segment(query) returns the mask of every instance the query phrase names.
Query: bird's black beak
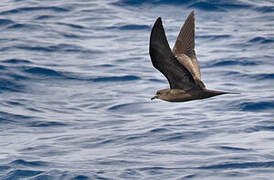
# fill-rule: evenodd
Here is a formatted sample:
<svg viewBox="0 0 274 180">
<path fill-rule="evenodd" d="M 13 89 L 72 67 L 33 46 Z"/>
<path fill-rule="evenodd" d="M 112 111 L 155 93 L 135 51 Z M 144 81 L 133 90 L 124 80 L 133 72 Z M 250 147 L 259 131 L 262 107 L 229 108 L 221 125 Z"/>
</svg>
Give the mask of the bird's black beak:
<svg viewBox="0 0 274 180">
<path fill-rule="evenodd" d="M 153 100 L 159 97 L 156 95 L 150 99 Z"/>
</svg>

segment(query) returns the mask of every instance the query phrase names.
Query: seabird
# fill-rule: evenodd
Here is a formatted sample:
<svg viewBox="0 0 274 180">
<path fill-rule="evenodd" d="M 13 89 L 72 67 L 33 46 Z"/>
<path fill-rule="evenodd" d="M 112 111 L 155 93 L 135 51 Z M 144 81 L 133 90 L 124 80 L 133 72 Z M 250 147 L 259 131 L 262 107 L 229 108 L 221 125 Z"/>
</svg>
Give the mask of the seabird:
<svg viewBox="0 0 274 180">
<path fill-rule="evenodd" d="M 167 79 L 171 88 L 166 89 L 158 90 L 155 96 L 150 99 L 159 99 L 171 102 L 182 102 L 199 99 L 202 99 L 224 94 L 230 94 L 230 92 L 226 92 L 211 90 L 206 89 L 204 84 L 201 79 L 201 75 L 200 68 L 195 52 L 195 22 L 194 11 L 192 11 L 187 18 L 184 24 L 181 29 L 174 46 L 172 51 L 168 43 L 162 23 L 161 16 L 157 19 L 152 29 L 150 40 L 149 52 L 153 66 L 161 72 Z"/>
</svg>

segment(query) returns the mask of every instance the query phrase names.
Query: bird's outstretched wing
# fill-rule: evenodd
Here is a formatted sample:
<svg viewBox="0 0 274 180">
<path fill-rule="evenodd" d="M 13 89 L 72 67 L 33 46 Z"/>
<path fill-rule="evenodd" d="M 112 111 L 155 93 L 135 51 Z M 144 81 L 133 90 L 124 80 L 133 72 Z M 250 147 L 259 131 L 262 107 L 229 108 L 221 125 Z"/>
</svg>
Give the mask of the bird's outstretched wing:
<svg viewBox="0 0 274 180">
<path fill-rule="evenodd" d="M 156 21 L 152 29 L 151 35 L 150 38 L 150 44 L 149 51 L 153 66 L 157 69 L 168 79 L 170 86 L 171 89 L 181 89 L 186 90 L 186 91 L 191 89 L 196 88 L 200 89 L 200 87 L 196 85 L 192 76 L 188 70 L 183 66 L 182 66 L 173 54 L 169 46 L 165 33 L 164 29 L 162 25 L 162 21 L 160 17 L 156 20 Z"/>
<path fill-rule="evenodd" d="M 187 18 L 184 24 L 181 29 L 174 46 L 173 48 L 173 52 L 175 56 L 179 56 L 179 55 L 183 54 L 187 55 L 190 59 L 193 65 L 187 68 L 192 68 L 191 72 L 195 73 L 193 75 L 199 79 L 200 81 L 201 79 L 200 67 L 196 57 L 195 50 L 195 20 L 194 11 L 192 11 Z"/>
</svg>

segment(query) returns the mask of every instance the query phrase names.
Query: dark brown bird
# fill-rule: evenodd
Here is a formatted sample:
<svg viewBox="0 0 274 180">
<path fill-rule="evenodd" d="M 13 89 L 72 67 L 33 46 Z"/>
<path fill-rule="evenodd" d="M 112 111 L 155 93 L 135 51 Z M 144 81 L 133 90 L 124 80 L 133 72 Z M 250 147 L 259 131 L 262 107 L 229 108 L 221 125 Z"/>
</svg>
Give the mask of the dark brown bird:
<svg viewBox="0 0 274 180">
<path fill-rule="evenodd" d="M 167 79 L 171 88 L 160 90 L 158 90 L 155 96 L 150 99 L 152 100 L 156 98 L 167 101 L 174 102 L 181 102 L 199 99 L 202 99 L 224 94 L 229 94 L 229 92 L 225 92 L 212 90 L 208 90 L 205 86 L 201 79 L 200 67 L 196 57 L 195 50 L 195 23 L 194 10 L 189 15 L 184 24 L 178 36 L 174 46 L 172 51 L 171 50 L 166 37 L 160 16 L 156 21 L 152 29 L 150 40 L 150 44 L 149 51 L 151 59 L 153 66 L 161 72 Z"/>
</svg>

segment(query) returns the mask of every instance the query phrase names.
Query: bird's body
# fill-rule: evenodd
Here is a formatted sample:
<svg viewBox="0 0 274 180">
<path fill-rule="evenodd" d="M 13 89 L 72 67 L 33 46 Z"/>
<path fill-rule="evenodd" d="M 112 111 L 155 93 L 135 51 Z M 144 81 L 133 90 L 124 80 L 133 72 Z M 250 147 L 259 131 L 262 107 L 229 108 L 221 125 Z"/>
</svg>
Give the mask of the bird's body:
<svg viewBox="0 0 274 180">
<path fill-rule="evenodd" d="M 182 102 L 194 100 L 207 98 L 223 94 L 227 94 L 227 92 L 217 91 L 205 89 L 201 90 L 197 90 L 185 91 L 181 89 L 174 89 L 166 88 L 168 89 L 164 89 L 157 91 L 156 95 L 150 99 L 154 99 L 156 98 L 171 102 Z"/>
<path fill-rule="evenodd" d="M 194 11 L 192 11 L 185 22 L 178 36 L 172 51 L 171 49 L 170 49 L 160 17 L 156 20 L 151 33 L 149 51 L 153 66 L 157 69 L 167 78 L 170 85 L 170 88 L 157 91 L 156 95 L 152 99 L 159 99 L 172 102 L 181 102 L 212 97 L 218 95 L 224 94 L 228 94 L 228 92 L 224 92 L 212 90 L 208 90 L 205 86 L 201 79 L 201 75 L 200 68 L 195 52 L 195 26 Z"/>
</svg>

